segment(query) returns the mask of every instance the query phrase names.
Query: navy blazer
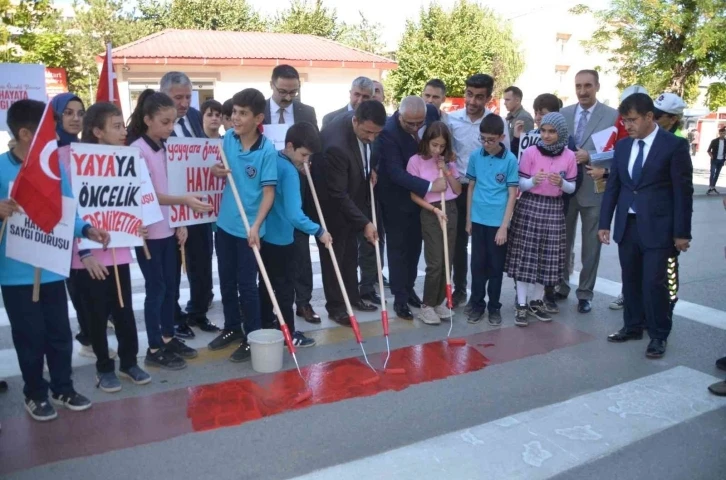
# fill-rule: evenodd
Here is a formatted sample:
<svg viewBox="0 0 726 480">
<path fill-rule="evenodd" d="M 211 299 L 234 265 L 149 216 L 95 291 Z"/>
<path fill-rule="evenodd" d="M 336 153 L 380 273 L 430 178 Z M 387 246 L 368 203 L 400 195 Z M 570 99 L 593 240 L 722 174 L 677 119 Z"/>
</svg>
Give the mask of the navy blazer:
<svg viewBox="0 0 726 480">
<path fill-rule="evenodd" d="M 428 191 L 430 182 L 410 174 L 406 170 L 409 159 L 418 152 L 419 144 L 414 138 L 401 127 L 399 120 L 399 113 L 397 110 L 387 121 L 383 130 L 374 143 L 377 163 L 374 167 L 378 175 L 378 181 L 376 187 L 381 202 L 394 206 L 399 210 L 407 212 L 412 212 L 419 208 L 410 198 L 411 192 L 423 198 Z M 440 120 L 440 112 L 432 105 L 427 105 L 426 120 L 426 125 L 429 125 L 435 121 Z"/>
<path fill-rule="evenodd" d="M 673 248 L 674 238 L 691 239 L 691 226 L 693 199 L 693 169 L 687 140 L 659 128 L 649 152 L 645 160 L 639 182 L 634 184 L 628 169 L 633 142 L 632 138 L 622 139 L 616 145 L 606 189 L 602 199 L 599 226 L 600 230 L 608 230 L 617 205 L 613 239 L 619 244 L 622 240 L 629 210 L 632 206 L 636 213 L 639 237 L 644 247 L 650 249 Z"/>
<path fill-rule="evenodd" d="M 201 113 L 195 108 L 190 106 L 187 111 L 186 116 L 189 122 L 186 128 L 191 128 L 192 132 L 196 138 L 206 138 L 206 134 L 204 133 Z M 172 132 L 171 136 L 177 136 L 175 131 Z"/>
</svg>

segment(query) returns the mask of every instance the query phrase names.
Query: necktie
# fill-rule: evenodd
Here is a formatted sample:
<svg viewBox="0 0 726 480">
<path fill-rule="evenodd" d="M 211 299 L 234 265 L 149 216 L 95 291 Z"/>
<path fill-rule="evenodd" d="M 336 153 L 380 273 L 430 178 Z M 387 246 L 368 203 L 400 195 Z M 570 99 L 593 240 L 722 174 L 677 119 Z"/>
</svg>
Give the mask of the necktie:
<svg viewBox="0 0 726 480">
<path fill-rule="evenodd" d="M 279 113 L 279 117 L 278 124 L 285 124 L 284 111 L 284 109 L 283 108 L 279 108 L 278 113 Z"/>
<path fill-rule="evenodd" d="M 642 172 L 643 167 L 644 155 L 644 149 L 645 143 L 642 139 L 638 141 L 639 146 L 639 150 L 634 163 L 631 176 L 634 184 L 638 185 Z"/>
<path fill-rule="evenodd" d="M 589 111 L 583 109 L 578 124 L 576 128 L 576 132 L 575 136 L 578 146 L 581 147 L 584 140 L 584 134 L 588 121 Z"/>
<path fill-rule="evenodd" d="M 181 127 L 184 137 L 193 137 L 193 136 L 186 126 L 184 118 L 183 117 L 178 119 L 178 123 Z"/>
</svg>

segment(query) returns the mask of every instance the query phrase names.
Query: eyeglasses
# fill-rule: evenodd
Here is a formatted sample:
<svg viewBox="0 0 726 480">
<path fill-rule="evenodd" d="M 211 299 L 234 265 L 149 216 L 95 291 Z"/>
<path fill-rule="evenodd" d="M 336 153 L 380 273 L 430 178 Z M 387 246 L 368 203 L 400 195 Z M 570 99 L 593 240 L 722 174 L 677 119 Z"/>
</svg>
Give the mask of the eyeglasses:
<svg viewBox="0 0 726 480">
<path fill-rule="evenodd" d="M 499 142 L 499 138 L 495 137 L 490 137 L 480 136 L 479 139 L 482 144 L 494 144 Z"/>
<path fill-rule="evenodd" d="M 405 126 L 412 129 L 420 129 L 425 123 L 425 119 L 421 121 L 417 122 L 411 122 L 407 121 L 402 118 L 401 117 L 401 121 L 403 124 Z"/>
<path fill-rule="evenodd" d="M 626 125 L 633 125 L 637 123 L 642 117 L 638 116 L 640 117 L 628 118 L 622 118 L 623 124 Z"/>
<path fill-rule="evenodd" d="M 289 97 L 294 98 L 298 96 L 299 94 L 299 90 L 293 90 L 289 91 L 280 89 L 275 85 L 273 83 L 273 87 L 281 97 Z"/>
<path fill-rule="evenodd" d="M 83 118 L 85 114 L 85 110 L 81 110 L 75 111 L 68 109 L 70 110 L 64 110 L 63 112 L 63 116 L 66 117 L 74 117 Z"/>
</svg>

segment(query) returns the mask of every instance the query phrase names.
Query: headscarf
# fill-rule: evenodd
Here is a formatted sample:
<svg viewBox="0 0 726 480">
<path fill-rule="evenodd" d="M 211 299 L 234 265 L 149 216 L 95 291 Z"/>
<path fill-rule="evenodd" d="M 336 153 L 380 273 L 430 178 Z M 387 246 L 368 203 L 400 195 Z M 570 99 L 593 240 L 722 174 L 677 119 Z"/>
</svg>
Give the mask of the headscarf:
<svg viewBox="0 0 726 480">
<path fill-rule="evenodd" d="M 73 142 L 78 142 L 78 137 L 67 132 L 63 128 L 63 113 L 70 101 L 78 101 L 83 105 L 82 100 L 74 94 L 70 93 L 63 93 L 54 97 L 50 102 L 55 114 L 56 130 L 59 138 L 58 145 L 60 147 L 68 145 Z"/>
<path fill-rule="evenodd" d="M 562 114 L 558 112 L 552 112 L 545 115 L 540 123 L 540 128 L 544 125 L 552 125 L 556 130 L 558 135 L 558 139 L 554 144 L 548 145 L 545 144 L 540 137 L 536 145 L 543 154 L 550 156 L 559 156 L 568 144 L 569 134 L 566 121 Z"/>
</svg>

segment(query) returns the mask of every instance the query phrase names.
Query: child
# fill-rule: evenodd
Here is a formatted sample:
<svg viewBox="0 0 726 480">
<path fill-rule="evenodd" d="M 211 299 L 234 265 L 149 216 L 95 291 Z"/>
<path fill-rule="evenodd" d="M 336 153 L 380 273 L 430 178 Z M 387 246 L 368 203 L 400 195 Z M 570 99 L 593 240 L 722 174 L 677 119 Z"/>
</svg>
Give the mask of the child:
<svg viewBox="0 0 726 480">
<path fill-rule="evenodd" d="M 82 129 L 82 121 L 85 114 L 85 108 L 80 98 L 71 93 L 63 93 L 54 97 L 50 102 L 55 114 L 56 126 L 58 141 L 58 153 L 60 161 L 70 161 L 70 144 L 77 141 Z M 69 277 L 65 280 L 68 292 L 76 314 L 79 330 L 75 338 L 82 345 L 78 355 L 96 359 L 91 346 L 89 326 L 89 321 L 80 307 L 78 289 L 73 282 L 73 278 Z M 116 352 L 110 349 L 109 354 L 111 358 L 115 358 Z"/>
<path fill-rule="evenodd" d="M 228 99 L 223 103 L 222 108 L 222 115 L 221 119 L 222 125 L 226 133 L 228 131 L 232 129 L 232 121 L 231 119 L 233 106 L 232 99 Z"/>
<path fill-rule="evenodd" d="M 419 153 L 411 157 L 407 165 L 407 172 L 428 181 L 433 182 L 443 173 L 447 180 L 448 185 L 445 194 L 445 205 L 446 215 L 442 212 L 441 193 L 427 193 L 423 199 L 411 192 L 411 199 L 422 208 L 420 215 L 426 265 L 423 304 L 418 317 L 424 324 L 435 325 L 441 324 L 441 319 L 447 319 L 451 317 L 449 309 L 442 304 L 446 299 L 446 278 L 442 222 L 446 224 L 449 253 L 453 253 L 456 236 L 457 211 L 455 200 L 462 190 L 458 177 L 449 129 L 443 122 L 438 121 L 433 123 L 427 128 L 419 145 Z"/>
<path fill-rule="evenodd" d="M 151 380 L 150 376 L 137 365 L 138 337 L 132 305 L 131 279 L 129 265 L 132 261 L 131 248 L 115 248 L 115 255 L 124 306 L 119 305 L 115 276 L 108 274 L 114 264 L 112 252 L 99 249 L 79 251 L 75 243 L 70 276 L 78 290 L 78 300 L 80 311 L 89 321 L 90 338 L 96 359 L 96 375 L 97 387 L 108 393 L 121 391 L 121 384 L 115 373 L 115 362 L 110 358 L 107 337 L 107 319 L 112 312 L 115 320 L 115 332 L 118 340 L 120 361 L 120 375 L 138 385 L 148 384 Z M 108 145 L 123 146 L 126 138 L 126 131 L 121 111 L 115 105 L 108 103 L 97 103 L 87 111 L 83 121 L 82 142 Z M 62 168 L 70 169 L 70 157 L 60 157 Z"/>
<path fill-rule="evenodd" d="M 511 224 L 511 239 L 506 259 L 505 270 L 517 283 L 517 302 L 515 324 L 519 326 L 528 326 L 528 314 L 544 322 L 551 321 L 551 316 L 546 312 L 543 300 L 544 286 L 554 286 L 561 280 L 564 270 L 566 240 L 562 193 L 574 193 L 577 170 L 574 153 L 567 148 L 568 131 L 565 119 L 560 113 L 553 112 L 543 116 L 540 127 L 541 138 L 535 148 L 528 148 L 523 154 L 519 168 L 519 186 L 523 194 L 516 204 Z"/>
<path fill-rule="evenodd" d="M 213 208 L 192 195 L 180 196 L 168 196 L 168 181 L 166 171 L 166 152 L 163 143 L 172 133 L 176 119 L 176 112 L 173 101 L 165 94 L 148 89 L 141 93 L 136 107 L 129 120 L 128 135 L 138 139 L 130 145 L 139 148 L 148 168 L 164 219 L 148 227 L 147 245 L 151 258 L 147 259 L 141 247 L 136 248 L 136 258 L 145 280 L 146 297 L 144 307 L 144 314 L 149 346 L 144 363 L 148 366 L 153 366 L 171 370 L 179 370 L 186 367 L 186 359 L 195 358 L 198 352 L 174 336 L 174 308 L 177 285 L 177 249 L 183 248 L 187 234 L 186 227 L 180 227 L 175 230 L 169 227 L 169 205 L 186 205 L 196 212 L 208 212 Z"/>
<path fill-rule="evenodd" d="M 48 383 L 43 377 L 43 366 L 45 358 L 49 366 L 51 398 L 52 403 L 78 412 L 92 407 L 90 400 L 75 391 L 71 377 L 72 370 L 71 361 L 73 343 L 68 314 L 66 290 L 63 277 L 47 271 L 41 272 L 40 302 L 33 302 L 34 267 L 8 258 L 5 253 L 7 232 L 0 241 L 0 284 L 3 300 L 10 322 L 13 340 L 24 382 L 25 408 L 32 418 L 38 421 L 48 421 L 58 417 L 55 409 L 48 401 Z M 29 149 L 45 109 L 45 103 L 26 99 L 12 104 L 7 112 L 7 124 L 16 142 L 14 149 L 0 156 L 0 212 L 0 219 L 5 220 L 20 208 L 8 197 L 10 185 L 16 178 Z M 108 233 L 85 223 L 76 216 L 74 233 L 76 237 L 84 237 L 98 242 L 106 246 L 110 239 Z M 72 196 L 72 191 L 64 170 L 59 169 L 63 196 Z"/>
<path fill-rule="evenodd" d="M 278 177 L 275 193 L 275 200 L 266 221 L 266 232 L 262 245 L 261 254 L 282 314 L 285 322 L 292 333 L 293 344 L 297 347 L 311 347 L 315 345 L 315 340 L 307 337 L 301 332 L 295 330 L 295 323 L 293 311 L 294 295 L 294 270 L 289 267 L 295 261 L 294 230 L 299 230 L 308 235 L 315 235 L 324 245 L 329 246 L 332 242 L 331 236 L 319 225 L 311 221 L 303 212 L 299 171 L 304 172 L 303 164 L 309 161 L 311 155 L 319 151 L 321 147 L 317 127 L 309 123 L 301 122 L 290 127 L 286 134 L 285 149 L 279 152 L 277 158 L 277 173 Z M 259 284 L 262 322 L 263 328 L 273 328 L 276 319 L 273 310 L 273 306 L 263 279 L 260 277 Z"/>
<path fill-rule="evenodd" d="M 215 100 L 207 100 L 201 105 L 201 109 L 203 128 L 206 137 L 212 139 L 219 139 L 220 137 L 219 129 L 222 123 L 222 104 Z"/>
<path fill-rule="evenodd" d="M 277 154 L 273 143 L 259 133 L 258 126 L 264 121 L 265 98 L 258 90 L 250 88 L 235 94 L 233 98 L 232 129 L 226 132 L 223 141 L 223 149 L 250 225 L 250 233 L 246 231 L 229 183 L 225 184 L 218 216 L 216 242 L 220 285 L 225 323 L 223 331 L 209 345 L 210 350 L 222 349 L 237 341 L 241 343 L 229 359 L 233 362 L 241 362 L 250 358 L 246 335 L 261 327 L 260 301 L 257 283 L 258 268 L 252 246 L 260 247 L 260 238 L 265 235 L 265 220 L 273 204 L 277 179 Z M 230 170 L 226 170 L 223 165 L 217 164 L 212 169 L 212 173 L 219 178 L 226 177 Z M 241 309 L 244 313 L 245 328 L 243 333 Z"/>
<path fill-rule="evenodd" d="M 480 322 L 487 307 L 485 296 L 489 294 L 488 321 L 491 326 L 501 325 L 500 298 L 505 261 L 507 254 L 507 241 L 509 222 L 515 205 L 518 184 L 517 159 L 514 154 L 506 149 L 502 143 L 504 137 L 504 125 L 501 117 L 491 113 L 483 119 L 480 125 L 480 140 L 483 148 L 472 153 L 468 162 L 467 177 L 470 181 L 467 202 L 467 231 L 472 237 L 471 275 L 472 279 L 471 294 L 467 311 L 468 322 L 474 324 Z"/>
</svg>

